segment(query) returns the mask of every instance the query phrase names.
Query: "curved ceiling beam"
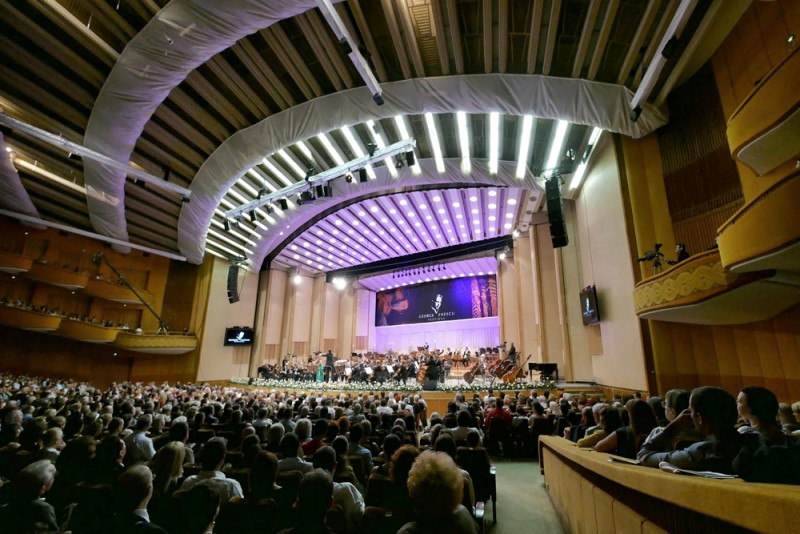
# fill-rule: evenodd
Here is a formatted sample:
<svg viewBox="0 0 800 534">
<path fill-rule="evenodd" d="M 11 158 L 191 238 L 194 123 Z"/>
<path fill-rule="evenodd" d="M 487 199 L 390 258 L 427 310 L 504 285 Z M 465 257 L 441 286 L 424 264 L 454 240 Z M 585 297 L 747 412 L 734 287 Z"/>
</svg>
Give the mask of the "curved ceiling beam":
<svg viewBox="0 0 800 534">
<path fill-rule="evenodd" d="M 256 269 L 260 267 L 265 257 L 274 251 L 286 246 L 291 240 L 297 229 L 328 215 L 331 211 L 346 207 L 356 199 L 371 194 L 382 193 L 386 194 L 401 192 L 418 185 L 493 185 L 503 187 L 526 188 L 540 195 L 545 194 L 531 172 L 527 171 L 524 179 L 516 179 L 516 162 L 499 162 L 497 174 L 490 174 L 487 160 L 472 160 L 472 173 L 464 174 L 461 170 L 461 158 L 444 159 L 445 172 L 440 174 L 433 159 L 423 159 L 418 161 L 421 172 L 415 175 L 408 166 L 398 170 L 398 178 L 393 178 L 386 166 L 375 167 L 376 179 L 363 183 L 347 183 L 342 178 L 329 182 L 333 190 L 333 197 L 320 199 L 311 204 L 306 204 L 284 212 L 286 217 L 264 234 L 253 249 L 254 255 L 250 258 Z M 199 250 L 199 262 L 203 259 L 203 243 L 201 239 Z M 187 256 L 187 261 L 198 262 L 194 259 Z"/>
<path fill-rule="evenodd" d="M 237 132 L 220 145 L 203 164 L 191 184 L 192 202 L 183 206 L 179 221 L 178 249 L 193 263 L 202 263 L 205 236 L 214 213 L 224 195 L 237 179 L 267 156 L 284 147 L 337 128 L 400 115 L 465 111 L 471 113 L 499 112 L 512 115 L 532 114 L 538 117 L 566 120 L 570 122 L 588 125 L 638 138 L 666 123 L 665 113 L 647 106 L 637 122 L 632 122 L 629 117 L 632 92 L 623 86 L 577 79 L 560 78 L 535 75 L 485 74 L 416 79 L 382 84 L 385 105 L 376 107 L 367 88 L 362 87 L 320 97 L 269 117 L 252 126 Z"/>
<path fill-rule="evenodd" d="M 193 70 L 246 36 L 282 20 L 298 15 L 316 6 L 315 0 L 172 0 L 128 43 L 105 82 L 95 102 L 85 133 L 84 145 L 117 161 L 127 162 L 147 122 L 158 107 Z M 87 195 L 90 219 L 96 232 L 124 241 L 128 239 L 123 201 L 113 206 Z M 116 198 L 124 198 L 125 173 L 90 160 L 84 160 L 85 187 Z M 114 246 L 120 252 L 129 252 L 128 247 Z"/>
<path fill-rule="evenodd" d="M 23 185 L 19 175 L 11 160 L 11 155 L 8 149 L 3 135 L 0 131 L 0 207 L 10 211 L 19 213 L 40 219 L 42 218 Z M 44 228 L 44 225 L 34 225 L 38 228 Z"/>
</svg>

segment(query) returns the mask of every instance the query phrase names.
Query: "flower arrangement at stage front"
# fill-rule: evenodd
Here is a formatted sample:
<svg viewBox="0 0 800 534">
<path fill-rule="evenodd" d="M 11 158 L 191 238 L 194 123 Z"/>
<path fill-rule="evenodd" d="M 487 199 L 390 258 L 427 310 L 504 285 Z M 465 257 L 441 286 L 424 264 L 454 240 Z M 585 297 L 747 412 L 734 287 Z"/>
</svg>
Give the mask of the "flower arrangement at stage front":
<svg viewBox="0 0 800 534">
<path fill-rule="evenodd" d="M 336 382 L 323 382 L 274 379 L 252 379 L 248 377 L 231 378 L 231 383 L 238 385 L 249 385 L 262 388 L 288 390 L 326 391 L 405 392 L 417 392 L 422 391 L 421 385 L 415 383 L 387 382 L 380 384 Z M 539 390 L 551 390 L 556 388 L 555 382 L 549 381 L 548 382 L 526 383 L 499 383 L 487 384 L 481 383 L 450 385 L 438 384 L 437 391 L 448 392 L 484 392 L 490 389 L 497 391 L 522 390 L 534 389 Z"/>
</svg>

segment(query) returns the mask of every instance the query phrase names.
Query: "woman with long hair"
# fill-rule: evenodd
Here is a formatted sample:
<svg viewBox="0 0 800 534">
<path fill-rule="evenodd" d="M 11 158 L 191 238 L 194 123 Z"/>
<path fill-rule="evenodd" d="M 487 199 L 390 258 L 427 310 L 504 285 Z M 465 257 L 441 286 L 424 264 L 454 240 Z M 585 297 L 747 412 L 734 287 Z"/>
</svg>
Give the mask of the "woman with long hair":
<svg viewBox="0 0 800 534">
<path fill-rule="evenodd" d="M 626 409 L 629 416 L 630 424 L 619 428 L 614 432 L 609 434 L 595 446 L 595 450 L 602 452 L 607 452 L 628 458 L 635 459 L 642 443 L 650 433 L 657 425 L 655 414 L 650 406 L 646 401 L 639 399 L 631 399 L 626 404 Z"/>
<path fill-rule="evenodd" d="M 149 467 L 153 474 L 153 493 L 148 505 L 148 512 L 155 523 L 160 525 L 171 524 L 173 511 L 171 510 L 172 496 L 178 486 L 178 482 L 183 475 L 183 467 L 185 456 L 185 447 L 182 442 L 172 441 L 160 448 L 150 462 Z"/>
</svg>

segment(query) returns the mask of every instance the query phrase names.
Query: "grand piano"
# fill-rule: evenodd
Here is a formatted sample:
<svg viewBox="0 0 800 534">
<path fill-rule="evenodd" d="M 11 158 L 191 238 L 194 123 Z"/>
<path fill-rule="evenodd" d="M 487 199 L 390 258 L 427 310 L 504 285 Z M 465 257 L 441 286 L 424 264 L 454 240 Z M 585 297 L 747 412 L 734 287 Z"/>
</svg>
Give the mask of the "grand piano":
<svg viewBox="0 0 800 534">
<path fill-rule="evenodd" d="M 557 363 L 528 363 L 529 373 L 532 374 L 535 370 L 541 373 L 540 381 L 548 380 L 553 381 L 558 381 L 558 374 Z"/>
</svg>

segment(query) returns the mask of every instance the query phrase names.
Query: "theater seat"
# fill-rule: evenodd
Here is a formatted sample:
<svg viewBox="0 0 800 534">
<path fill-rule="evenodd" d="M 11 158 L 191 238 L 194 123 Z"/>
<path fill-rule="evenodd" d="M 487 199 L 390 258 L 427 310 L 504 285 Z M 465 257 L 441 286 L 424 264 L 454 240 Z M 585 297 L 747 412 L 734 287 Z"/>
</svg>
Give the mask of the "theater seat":
<svg viewBox="0 0 800 534">
<path fill-rule="evenodd" d="M 366 532 L 372 534 L 394 534 L 407 523 L 416 519 L 412 513 L 404 511 L 393 511 L 383 508 L 369 506 L 365 509 L 362 521 L 362 532 Z"/>
</svg>

